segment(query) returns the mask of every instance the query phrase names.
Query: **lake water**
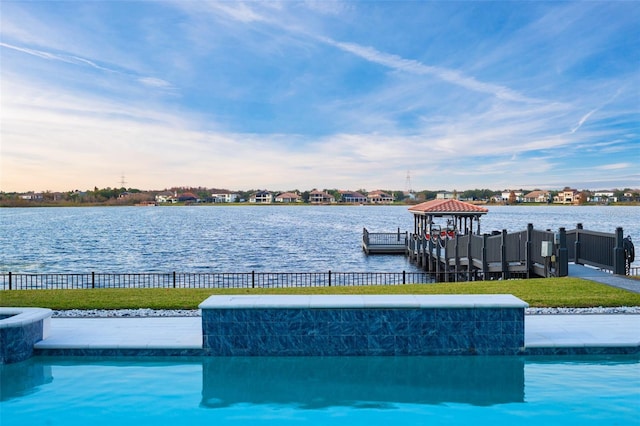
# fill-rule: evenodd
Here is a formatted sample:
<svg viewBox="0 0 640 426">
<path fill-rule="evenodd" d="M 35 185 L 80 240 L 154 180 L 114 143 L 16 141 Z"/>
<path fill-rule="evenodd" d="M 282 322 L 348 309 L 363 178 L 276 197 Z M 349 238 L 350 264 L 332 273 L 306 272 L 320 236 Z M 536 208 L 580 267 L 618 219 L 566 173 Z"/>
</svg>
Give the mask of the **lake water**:
<svg viewBox="0 0 640 426">
<path fill-rule="evenodd" d="M 225 206 L 26 208 L 0 209 L 0 273 L 71 273 L 102 272 L 127 273 L 150 272 L 318 272 L 324 271 L 347 272 L 379 271 L 384 272 L 417 271 L 403 256 L 365 256 L 360 247 L 363 227 L 375 232 L 413 231 L 413 217 L 406 206 Z M 489 213 L 481 219 L 482 232 L 505 229 L 510 232 L 524 230 L 529 222 L 537 229 L 574 229 L 577 223 L 583 223 L 585 229 L 612 233 L 619 226 L 623 227 L 625 236 L 631 236 L 636 245 L 640 245 L 640 207 L 604 206 L 489 206 Z M 640 266 L 638 259 L 633 266 Z"/>
</svg>

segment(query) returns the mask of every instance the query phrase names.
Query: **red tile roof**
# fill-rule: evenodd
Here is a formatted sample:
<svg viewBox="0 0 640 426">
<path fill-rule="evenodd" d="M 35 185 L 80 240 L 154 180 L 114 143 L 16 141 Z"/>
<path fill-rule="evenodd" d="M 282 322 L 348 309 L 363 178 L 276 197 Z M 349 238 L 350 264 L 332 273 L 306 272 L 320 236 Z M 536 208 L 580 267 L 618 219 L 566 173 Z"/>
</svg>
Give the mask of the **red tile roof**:
<svg viewBox="0 0 640 426">
<path fill-rule="evenodd" d="M 409 211 L 415 214 L 466 214 L 464 213 L 473 214 L 484 214 L 488 212 L 488 209 L 464 202 L 452 199 L 438 199 L 429 201 L 410 207 Z"/>
</svg>

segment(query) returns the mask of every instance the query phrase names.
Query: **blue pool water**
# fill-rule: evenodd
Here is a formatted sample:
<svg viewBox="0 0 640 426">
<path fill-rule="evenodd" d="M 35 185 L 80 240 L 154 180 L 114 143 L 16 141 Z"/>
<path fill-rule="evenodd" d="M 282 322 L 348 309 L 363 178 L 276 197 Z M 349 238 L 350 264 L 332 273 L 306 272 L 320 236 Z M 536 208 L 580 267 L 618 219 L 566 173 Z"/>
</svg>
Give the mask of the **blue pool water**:
<svg viewBox="0 0 640 426">
<path fill-rule="evenodd" d="M 640 425 L 640 358 L 636 356 L 585 357 L 379 357 L 273 358 L 179 358 L 108 359 L 35 357 L 25 362 L 1 366 L 0 422 L 3 426 L 22 425 L 114 425 L 121 424 L 186 425 L 326 424 L 337 425 L 374 424 L 396 425 L 486 424 L 549 425 Z"/>
</svg>

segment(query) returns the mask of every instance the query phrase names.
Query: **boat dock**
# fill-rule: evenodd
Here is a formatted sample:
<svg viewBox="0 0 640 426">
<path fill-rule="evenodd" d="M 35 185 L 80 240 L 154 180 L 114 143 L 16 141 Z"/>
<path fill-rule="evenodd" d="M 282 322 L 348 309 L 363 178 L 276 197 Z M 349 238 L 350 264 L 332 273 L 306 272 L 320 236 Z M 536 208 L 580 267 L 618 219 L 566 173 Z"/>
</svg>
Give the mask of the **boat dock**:
<svg viewBox="0 0 640 426">
<path fill-rule="evenodd" d="M 363 250 L 368 254 L 404 254 L 414 263 L 430 274 L 439 282 L 567 276 L 569 262 L 603 269 L 618 275 L 626 275 L 633 260 L 633 246 L 630 240 L 623 238 L 623 228 L 617 228 L 614 233 L 607 233 L 584 230 L 579 223 L 574 231 L 561 228 L 556 232 L 536 229 L 530 223 L 524 231 L 509 233 L 505 230 L 481 234 L 480 219 L 488 210 L 484 208 L 455 200 L 434 200 L 408 208 L 414 216 L 414 232 L 372 233 L 365 228 L 363 232 Z"/>
</svg>

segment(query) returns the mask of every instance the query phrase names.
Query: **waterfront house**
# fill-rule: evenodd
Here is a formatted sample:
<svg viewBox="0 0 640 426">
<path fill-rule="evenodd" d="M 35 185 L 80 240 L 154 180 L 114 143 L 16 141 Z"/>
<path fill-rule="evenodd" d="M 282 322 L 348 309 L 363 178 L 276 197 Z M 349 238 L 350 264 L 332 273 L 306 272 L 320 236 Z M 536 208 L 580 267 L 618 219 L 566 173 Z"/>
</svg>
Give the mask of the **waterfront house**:
<svg viewBox="0 0 640 426">
<path fill-rule="evenodd" d="M 297 203 L 302 201 L 302 199 L 300 195 L 296 193 L 292 192 L 287 192 L 279 194 L 275 198 L 275 202 L 278 203 Z"/>
<path fill-rule="evenodd" d="M 368 202 L 372 204 L 389 204 L 394 201 L 394 197 L 391 195 L 380 190 L 370 192 L 367 196 Z"/>
<path fill-rule="evenodd" d="M 346 190 L 340 190 L 341 197 L 340 201 L 344 203 L 362 204 L 367 202 L 367 197 L 359 192 Z"/>
<path fill-rule="evenodd" d="M 315 189 L 309 193 L 309 202 L 312 204 L 332 204 L 336 202 L 335 197 L 334 197 L 326 192 Z"/>
<path fill-rule="evenodd" d="M 41 193 L 37 193 L 32 192 L 28 193 L 22 194 L 18 197 L 23 200 L 34 201 L 42 201 L 43 199 L 43 194 Z"/>
<path fill-rule="evenodd" d="M 605 203 L 614 202 L 614 203 L 618 201 L 616 196 L 615 196 L 613 191 L 596 191 L 591 198 L 590 201 L 598 203 Z"/>
<path fill-rule="evenodd" d="M 194 194 L 190 192 L 186 192 L 181 194 L 178 196 L 178 201 L 181 202 L 191 203 L 194 202 L 199 202 L 199 201 L 198 197 Z"/>
<path fill-rule="evenodd" d="M 263 204 L 269 204 L 273 202 L 273 194 L 268 191 L 258 191 L 250 196 L 249 201 L 250 203 Z"/>
<path fill-rule="evenodd" d="M 517 203 L 522 202 L 524 197 L 522 191 L 506 190 L 501 193 L 501 201 L 505 203 L 513 202 L 514 201 Z"/>
<path fill-rule="evenodd" d="M 238 201 L 240 195 L 227 190 L 219 190 L 214 193 L 210 194 L 214 203 L 230 203 Z"/>
<path fill-rule="evenodd" d="M 581 198 L 580 193 L 578 190 L 566 187 L 561 191 L 559 191 L 558 195 L 554 197 L 553 202 L 561 204 L 575 204 L 579 203 Z"/>
<path fill-rule="evenodd" d="M 439 200 L 446 200 L 455 199 L 456 194 L 452 192 L 445 191 L 441 191 L 436 194 L 436 199 Z"/>
<path fill-rule="evenodd" d="M 170 191 L 165 191 L 159 193 L 155 195 L 155 199 L 156 203 L 167 203 L 171 202 L 172 203 L 177 202 L 177 195 Z"/>
<path fill-rule="evenodd" d="M 406 200 L 408 200 L 412 201 L 416 200 L 416 195 L 414 191 L 410 190 L 411 191 L 404 191 L 403 194 Z"/>
<path fill-rule="evenodd" d="M 525 194 L 523 198 L 523 202 L 528 203 L 546 203 L 550 202 L 551 198 L 550 192 L 548 191 L 536 190 Z"/>
</svg>

